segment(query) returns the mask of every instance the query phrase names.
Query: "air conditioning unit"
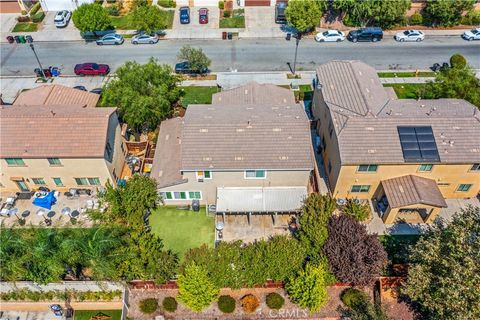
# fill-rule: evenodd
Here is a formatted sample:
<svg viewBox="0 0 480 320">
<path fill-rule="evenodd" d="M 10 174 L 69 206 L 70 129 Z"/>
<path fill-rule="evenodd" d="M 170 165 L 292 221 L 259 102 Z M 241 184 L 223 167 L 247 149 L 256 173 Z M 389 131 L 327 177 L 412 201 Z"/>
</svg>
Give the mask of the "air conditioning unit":
<svg viewBox="0 0 480 320">
<path fill-rule="evenodd" d="M 202 178 L 197 178 L 197 182 L 204 182 L 204 179 Z"/>
<path fill-rule="evenodd" d="M 339 200 L 338 198 L 336 202 L 337 204 L 338 205 L 342 206 L 345 205 L 347 203 L 346 199 L 343 199 L 339 198 Z"/>
</svg>

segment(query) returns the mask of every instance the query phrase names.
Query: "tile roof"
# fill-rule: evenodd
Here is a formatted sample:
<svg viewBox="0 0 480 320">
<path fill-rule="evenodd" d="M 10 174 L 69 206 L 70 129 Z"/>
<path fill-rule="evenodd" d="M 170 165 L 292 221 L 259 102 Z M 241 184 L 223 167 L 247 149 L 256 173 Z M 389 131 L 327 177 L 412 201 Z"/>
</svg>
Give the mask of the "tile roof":
<svg viewBox="0 0 480 320">
<path fill-rule="evenodd" d="M 60 85 L 43 85 L 38 87 L 21 92 L 13 103 L 15 105 L 64 105 L 62 106 L 71 105 L 80 105 L 95 108 L 100 97 L 100 95 Z"/>
<path fill-rule="evenodd" d="M 228 105 L 251 104 L 255 105 L 259 104 L 276 105 L 292 105 L 296 103 L 293 95 L 290 89 L 284 88 L 271 84 L 260 84 L 256 82 L 250 82 L 243 86 L 213 94 L 212 101 L 213 105 Z"/>
<path fill-rule="evenodd" d="M 183 119 L 179 117 L 163 121 L 160 126 L 160 129 L 157 141 L 153 164 L 150 176 L 158 181 L 158 187 L 160 188 L 174 185 L 188 181 L 182 178 L 181 169 L 181 138 L 183 126 Z"/>
<path fill-rule="evenodd" d="M 480 110 L 467 101 L 459 99 L 437 99 L 427 100 L 395 99 L 388 95 L 379 81 L 374 69 L 359 61 L 333 61 L 321 66 L 317 70 L 322 88 L 322 92 L 332 117 L 339 144 L 341 164 L 358 164 L 365 163 L 390 164 L 405 163 L 397 130 L 397 126 L 431 126 L 440 156 L 440 162 L 449 163 L 473 163 L 480 162 Z M 369 89 L 368 93 L 375 93 L 378 97 L 365 98 L 365 83 Z M 332 81 L 334 89 L 329 85 Z"/>
<path fill-rule="evenodd" d="M 80 158 L 87 157 L 104 157 L 106 140 L 110 117 L 115 114 L 115 108 L 90 108 L 59 106 L 0 106 L 0 139 L 1 143 L 0 158 L 12 157 L 31 158 L 62 157 Z"/>
<path fill-rule="evenodd" d="M 388 200 L 389 206 L 392 208 L 399 208 L 411 205 L 419 204 L 423 204 L 438 207 L 447 207 L 447 205 L 435 181 L 435 180 L 425 178 L 413 175 L 408 175 L 381 181 L 383 187 Z"/>
</svg>

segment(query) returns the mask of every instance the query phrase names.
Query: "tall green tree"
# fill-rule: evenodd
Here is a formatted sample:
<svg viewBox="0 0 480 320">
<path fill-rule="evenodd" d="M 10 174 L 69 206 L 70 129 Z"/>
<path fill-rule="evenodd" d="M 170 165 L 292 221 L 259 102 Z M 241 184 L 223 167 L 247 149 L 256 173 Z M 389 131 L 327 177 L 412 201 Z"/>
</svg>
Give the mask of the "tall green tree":
<svg viewBox="0 0 480 320">
<path fill-rule="evenodd" d="M 469 207 L 455 215 L 452 222 L 446 226 L 440 224 L 435 226 L 431 232 L 419 240 L 413 249 L 411 255 L 412 263 L 408 272 L 408 279 L 405 292 L 412 299 L 419 302 L 422 306 L 433 314 L 432 318 L 448 320 L 480 319 L 480 207 Z"/>
<path fill-rule="evenodd" d="M 480 108 L 480 80 L 476 77 L 475 72 L 469 65 L 463 68 L 457 67 L 447 68 L 437 73 L 435 80 L 426 84 L 422 96 L 425 98 L 453 98 L 464 99 Z"/>
<path fill-rule="evenodd" d="M 147 33 L 156 32 L 161 30 L 167 28 L 168 24 L 167 20 L 167 16 L 164 11 L 157 6 L 147 5 L 137 7 L 133 12 L 131 16 L 132 21 L 136 29 L 147 32 Z"/>
<path fill-rule="evenodd" d="M 402 21 L 411 4 L 411 0 L 391 0 L 387 1 L 379 0 L 335 0 L 332 4 L 333 8 L 340 11 L 344 14 L 344 22 L 347 24 L 357 26 L 364 26 L 373 25 L 385 28 L 390 28 Z"/>
<path fill-rule="evenodd" d="M 132 227 L 138 230 L 141 229 L 144 223 L 143 218 L 147 210 L 154 209 L 160 198 L 157 191 L 157 184 L 154 179 L 140 175 L 135 175 L 126 182 L 125 186 L 114 188 L 110 185 L 107 185 L 107 189 L 105 195 L 105 200 L 108 202 L 109 206 L 105 215 L 101 218 L 109 222 L 119 222 L 129 227 Z"/>
<path fill-rule="evenodd" d="M 112 22 L 110 17 L 107 11 L 104 7 L 97 3 L 87 4 L 85 3 L 81 5 L 73 12 L 72 19 L 75 25 L 81 32 L 106 30 L 112 27 Z"/>
<path fill-rule="evenodd" d="M 219 289 L 215 285 L 209 278 L 206 269 L 193 263 L 186 267 L 184 273 L 179 276 L 177 282 L 179 289 L 178 299 L 182 302 L 189 308 L 194 311 L 201 311 L 210 305 L 217 297 L 219 293 Z"/>
<path fill-rule="evenodd" d="M 25 279 L 26 275 L 26 269 L 23 267 L 27 257 L 27 253 L 31 249 L 23 237 L 20 237 L 15 229 L 6 228 L 2 225 L 0 235 L 0 259 L 1 263 L 0 272 L 0 279 L 4 281 L 16 281 L 20 279 Z"/>
<path fill-rule="evenodd" d="M 297 276 L 290 279 L 286 285 L 286 289 L 292 301 L 301 307 L 306 308 L 312 313 L 320 310 L 328 301 L 327 287 L 331 282 L 332 277 L 328 270 L 328 266 L 324 260 L 318 266 L 308 263 L 305 267 L 305 269 L 300 271 Z"/>
<path fill-rule="evenodd" d="M 102 96 L 102 106 L 118 107 L 120 117 L 125 121 L 134 132 L 137 140 L 142 132 L 155 129 L 161 121 L 165 119 L 172 114 L 174 105 L 179 99 L 181 92 L 178 86 L 180 79 L 178 76 L 172 74 L 171 66 L 159 64 L 156 59 L 150 58 L 148 62 L 143 65 L 130 60 L 116 70 L 116 78 L 112 80 L 105 85 L 104 92 Z"/>
<path fill-rule="evenodd" d="M 300 228 L 298 232 L 298 238 L 307 252 L 307 256 L 309 260 L 315 263 L 318 263 L 322 253 L 321 249 L 328 236 L 328 222 L 333 212 L 336 208 L 336 204 L 335 199 L 328 195 L 323 195 L 316 193 L 312 193 L 305 201 L 301 209 L 301 214 L 299 220 Z"/>
<path fill-rule="evenodd" d="M 424 10 L 424 14 L 430 24 L 435 25 L 448 26 L 459 25 L 463 12 L 472 10 L 475 2 L 475 0 L 428 0 L 426 6 Z"/>
<path fill-rule="evenodd" d="M 293 27 L 301 33 L 307 32 L 307 31 L 316 27 L 320 22 L 322 15 L 322 9 L 318 1 L 312 0 L 290 0 L 287 7 L 285 11 L 286 18 L 289 25 Z"/>
<path fill-rule="evenodd" d="M 181 48 L 179 53 L 176 59 L 181 60 L 188 61 L 189 68 L 190 70 L 202 73 L 206 71 L 210 65 L 211 61 L 206 55 L 201 48 L 194 48 L 189 45 L 186 45 Z"/>
</svg>

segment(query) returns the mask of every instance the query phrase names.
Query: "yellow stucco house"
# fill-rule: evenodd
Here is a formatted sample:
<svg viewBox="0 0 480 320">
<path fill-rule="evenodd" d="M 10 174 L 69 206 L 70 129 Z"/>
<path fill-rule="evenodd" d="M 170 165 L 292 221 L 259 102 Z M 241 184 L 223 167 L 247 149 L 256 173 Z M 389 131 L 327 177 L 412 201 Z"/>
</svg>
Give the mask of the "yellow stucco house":
<svg viewBox="0 0 480 320">
<path fill-rule="evenodd" d="M 374 68 L 359 61 L 333 61 L 317 67 L 312 110 L 318 137 L 315 148 L 322 156 L 332 194 L 338 199 L 355 198 L 372 200 L 375 209 L 379 211 L 384 222 L 388 224 L 401 220 L 413 221 L 412 216 L 417 217 L 419 222 L 431 223 L 442 208 L 447 206 L 444 199 L 455 198 L 473 198 L 480 192 L 480 111 L 467 101 L 456 99 L 415 100 L 407 99 L 398 99 L 392 89 L 383 87 Z"/>
<path fill-rule="evenodd" d="M 21 93 L 12 106 L 0 106 L 0 191 L 4 193 L 33 191 L 43 186 L 64 192 L 70 188 L 94 188 L 105 185 L 107 181 L 115 184 L 124 164 L 123 141 L 121 136 L 119 122 L 115 108 L 95 108 L 99 95 L 57 85 L 47 85 Z"/>
</svg>

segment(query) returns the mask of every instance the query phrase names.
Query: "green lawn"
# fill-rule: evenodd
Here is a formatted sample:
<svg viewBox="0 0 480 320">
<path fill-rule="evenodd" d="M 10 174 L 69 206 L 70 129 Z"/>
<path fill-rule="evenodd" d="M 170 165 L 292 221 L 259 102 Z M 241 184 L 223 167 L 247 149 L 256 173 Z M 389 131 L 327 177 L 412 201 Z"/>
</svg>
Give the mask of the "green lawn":
<svg viewBox="0 0 480 320">
<path fill-rule="evenodd" d="M 96 315 L 100 312 L 104 314 L 113 317 L 109 320 L 120 320 L 122 311 L 120 310 L 100 310 L 102 311 L 96 310 L 79 310 L 74 312 L 74 320 L 90 320 L 90 318 Z"/>
<path fill-rule="evenodd" d="M 18 22 L 13 29 L 12 32 L 36 32 L 38 28 L 38 26 L 36 23 L 24 22 Z"/>
<path fill-rule="evenodd" d="M 179 210 L 172 206 L 164 206 L 153 211 L 150 217 L 150 224 L 153 232 L 162 239 L 166 249 L 169 249 L 178 254 L 181 259 L 188 249 L 200 246 L 206 244 L 213 247 L 214 237 L 214 217 L 206 215 L 206 211 L 205 206 L 201 208 L 200 212 L 195 212 L 187 210 Z"/>
<path fill-rule="evenodd" d="M 185 94 L 181 99 L 182 106 L 186 107 L 190 104 L 211 104 L 212 100 L 212 95 L 220 91 L 220 89 L 216 86 L 189 86 L 187 87 L 182 87 Z"/>
<path fill-rule="evenodd" d="M 385 78 L 404 77 L 417 77 L 415 76 L 422 77 L 435 77 L 436 73 L 434 72 L 418 72 L 417 76 L 414 72 L 379 72 L 378 75 L 381 78 Z"/>
<path fill-rule="evenodd" d="M 384 84 L 384 87 L 393 87 L 398 98 L 401 99 L 417 99 L 419 96 L 419 92 L 420 92 L 424 89 L 425 85 L 426 84 L 410 84 L 404 83 L 406 84 Z"/>
<path fill-rule="evenodd" d="M 235 9 L 233 12 L 232 17 L 228 18 L 223 18 L 223 16 L 220 20 L 220 28 L 245 28 L 245 22 L 244 9 Z"/>
<path fill-rule="evenodd" d="M 122 30 L 136 30 L 136 28 L 131 18 L 131 15 L 126 14 L 128 15 L 118 16 L 110 16 L 112 23 L 115 28 L 115 29 Z M 165 29 L 171 29 L 173 24 L 174 12 L 175 11 L 169 10 L 165 10 L 161 12 L 165 15 L 165 18 L 167 22 L 167 28 Z"/>
</svg>

